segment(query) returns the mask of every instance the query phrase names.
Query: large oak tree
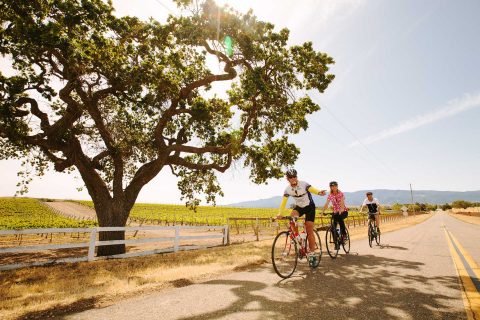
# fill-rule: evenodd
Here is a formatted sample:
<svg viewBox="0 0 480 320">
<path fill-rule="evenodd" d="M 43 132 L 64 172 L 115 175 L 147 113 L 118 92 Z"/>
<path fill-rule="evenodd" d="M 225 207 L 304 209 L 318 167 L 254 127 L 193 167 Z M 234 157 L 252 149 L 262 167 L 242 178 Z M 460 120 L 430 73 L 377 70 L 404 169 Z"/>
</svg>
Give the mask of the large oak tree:
<svg viewBox="0 0 480 320">
<path fill-rule="evenodd" d="M 154 20 L 142 21 L 135 17 L 116 17 L 111 2 L 99 0 L 0 0 L 0 51 L 4 59 L 9 59 L 15 71 L 13 76 L 0 75 L 0 159 L 22 159 L 37 169 L 40 175 L 50 167 L 59 172 L 78 171 L 93 201 L 100 226 L 124 226 L 141 189 L 165 167 L 179 177 L 178 186 L 186 203 L 197 206 L 199 195 L 206 195 L 207 202 L 213 202 L 221 190 L 215 175 L 225 171 L 235 162 L 249 169 L 254 183 L 264 183 L 267 179 L 281 177 L 282 168 L 295 162 L 300 150 L 288 140 L 290 136 L 308 128 L 306 116 L 320 109 L 310 98 L 304 90 L 324 91 L 334 77 L 327 71 L 334 60 L 326 54 L 315 51 L 310 42 L 289 46 L 289 30 L 275 31 L 273 24 L 260 21 L 251 13 L 241 14 L 208 0 L 190 10 L 190 1 L 176 1 L 184 14 L 178 17 L 170 16 L 165 24 Z M 99 247 L 99 255 L 123 253 L 125 246 Z M 100 240 L 124 239 L 124 232 L 101 232 Z M 211 94 L 215 82 L 225 82 L 231 88 L 219 95 Z M 228 35 L 233 41 L 233 53 L 226 48 L 223 40 Z M 209 56 L 219 61 L 211 67 Z"/>
</svg>

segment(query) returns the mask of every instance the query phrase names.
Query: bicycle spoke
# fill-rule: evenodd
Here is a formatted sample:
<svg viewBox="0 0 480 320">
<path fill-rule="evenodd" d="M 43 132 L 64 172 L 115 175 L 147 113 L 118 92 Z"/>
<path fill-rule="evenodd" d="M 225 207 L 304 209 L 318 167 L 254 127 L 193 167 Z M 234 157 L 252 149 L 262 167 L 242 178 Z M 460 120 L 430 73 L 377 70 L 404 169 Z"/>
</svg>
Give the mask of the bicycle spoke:
<svg viewBox="0 0 480 320">
<path fill-rule="evenodd" d="M 335 238 L 331 228 L 330 228 L 328 229 L 327 230 L 325 240 L 327 251 L 331 258 L 334 259 L 338 254 L 338 249 L 335 248 Z M 336 231 L 337 230 L 333 231 L 336 232 Z"/>
<path fill-rule="evenodd" d="M 291 276 L 295 270 L 297 265 L 298 253 L 297 247 L 296 243 L 291 240 L 288 232 L 285 231 L 278 234 L 273 243 L 272 248 L 272 263 L 275 270 L 278 275 L 283 278 L 287 278 Z"/>
<path fill-rule="evenodd" d="M 369 246 L 372 247 L 373 236 L 373 232 L 371 222 L 369 224 L 368 232 L 368 236 Z"/>
<path fill-rule="evenodd" d="M 349 253 L 350 249 L 350 241 L 348 229 L 346 228 L 345 230 L 346 234 L 343 242 L 342 245 L 345 253 Z"/>
</svg>

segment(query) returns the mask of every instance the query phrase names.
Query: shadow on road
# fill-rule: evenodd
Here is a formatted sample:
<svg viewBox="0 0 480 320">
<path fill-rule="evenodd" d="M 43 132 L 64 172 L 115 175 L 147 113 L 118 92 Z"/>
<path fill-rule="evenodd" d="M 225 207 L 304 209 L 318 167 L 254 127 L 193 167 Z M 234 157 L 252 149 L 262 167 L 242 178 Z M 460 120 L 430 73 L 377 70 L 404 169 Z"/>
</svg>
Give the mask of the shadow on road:
<svg viewBox="0 0 480 320">
<path fill-rule="evenodd" d="M 18 320 L 25 320 L 40 319 L 53 318 L 58 319 L 62 318 L 58 315 L 65 315 L 80 311 L 81 310 L 88 310 L 94 308 L 96 304 L 97 300 L 96 298 L 85 298 L 87 299 L 82 299 L 68 305 L 55 306 L 46 310 L 29 312 L 18 318 Z"/>
<path fill-rule="evenodd" d="M 408 248 L 399 246 L 394 246 L 387 244 L 380 244 L 378 247 L 381 249 L 389 249 L 404 250 L 408 250 Z"/>
<path fill-rule="evenodd" d="M 448 276 L 440 277 L 428 277 L 418 274 L 422 263 L 392 259 L 370 255 L 341 256 L 335 262 L 324 258 L 320 267 L 312 272 L 307 266 L 302 266 L 299 271 L 304 276 L 277 282 L 272 288 L 263 282 L 234 280 L 213 280 L 203 284 L 235 286 L 230 290 L 238 299 L 224 309 L 183 318 L 185 320 L 229 318 L 230 315 L 260 311 L 269 318 L 328 319 L 466 319 L 465 313 L 458 305 L 458 278 Z M 269 266 L 264 268 L 265 274 L 274 273 Z M 406 248 L 389 246 L 385 248 L 403 250 Z M 284 296 L 278 296 L 278 292 L 282 292 Z"/>
</svg>

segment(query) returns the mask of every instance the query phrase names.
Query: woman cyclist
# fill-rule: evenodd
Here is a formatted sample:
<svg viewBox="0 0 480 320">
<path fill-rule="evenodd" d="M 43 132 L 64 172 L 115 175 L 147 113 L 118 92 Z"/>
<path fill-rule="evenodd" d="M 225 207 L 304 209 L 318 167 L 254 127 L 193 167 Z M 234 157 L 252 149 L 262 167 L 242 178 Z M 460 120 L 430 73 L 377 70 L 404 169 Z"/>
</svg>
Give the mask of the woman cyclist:
<svg viewBox="0 0 480 320">
<path fill-rule="evenodd" d="M 315 213 L 315 205 L 312 197 L 312 193 L 324 196 L 327 190 L 318 190 L 310 185 L 309 183 L 303 181 L 299 181 L 297 177 L 297 171 L 292 168 L 286 171 L 286 177 L 289 183 L 284 192 L 284 194 L 277 217 L 277 219 L 283 219 L 282 213 L 286 206 L 288 197 L 292 196 L 295 201 L 295 206 L 291 213 L 291 216 L 298 217 L 305 215 L 305 227 L 308 239 L 309 247 L 311 253 L 315 252 L 315 240 L 313 231 L 314 227 Z M 298 229 L 295 229 L 296 233 L 298 233 Z"/>
<path fill-rule="evenodd" d="M 337 222 L 340 226 L 342 238 L 346 235 L 344 218 L 345 220 L 348 216 L 348 209 L 345 204 L 345 199 L 344 195 L 338 188 L 338 184 L 335 180 L 329 183 L 330 189 L 330 193 L 325 204 L 322 213 L 323 215 L 331 202 L 332 204 L 333 210 L 333 214 L 334 226 L 336 230 Z M 338 243 L 335 249 L 337 249 Z"/>
</svg>

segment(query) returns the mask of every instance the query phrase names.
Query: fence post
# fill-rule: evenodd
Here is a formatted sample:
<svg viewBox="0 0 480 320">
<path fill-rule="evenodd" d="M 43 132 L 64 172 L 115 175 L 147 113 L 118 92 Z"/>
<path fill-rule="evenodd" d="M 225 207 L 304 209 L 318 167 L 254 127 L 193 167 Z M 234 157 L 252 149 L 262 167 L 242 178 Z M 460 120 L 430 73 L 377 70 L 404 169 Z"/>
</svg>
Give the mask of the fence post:
<svg viewBox="0 0 480 320">
<path fill-rule="evenodd" d="M 179 248 L 179 234 L 180 230 L 179 226 L 175 226 L 175 231 L 174 248 L 174 252 L 178 252 Z"/>
<path fill-rule="evenodd" d="M 259 241 L 259 220 L 257 216 L 256 221 L 256 233 L 255 231 L 256 235 L 256 240 Z"/>
<path fill-rule="evenodd" d="M 228 245 L 230 244 L 229 233 L 229 226 L 227 222 L 227 225 L 224 226 L 224 237 L 223 242 L 224 246 Z M 228 219 L 227 220 L 228 222 Z"/>
<path fill-rule="evenodd" d="M 95 256 L 95 250 L 96 234 L 97 230 L 98 229 L 94 228 L 91 230 L 90 237 L 89 247 L 88 254 L 88 261 L 93 261 Z"/>
</svg>

